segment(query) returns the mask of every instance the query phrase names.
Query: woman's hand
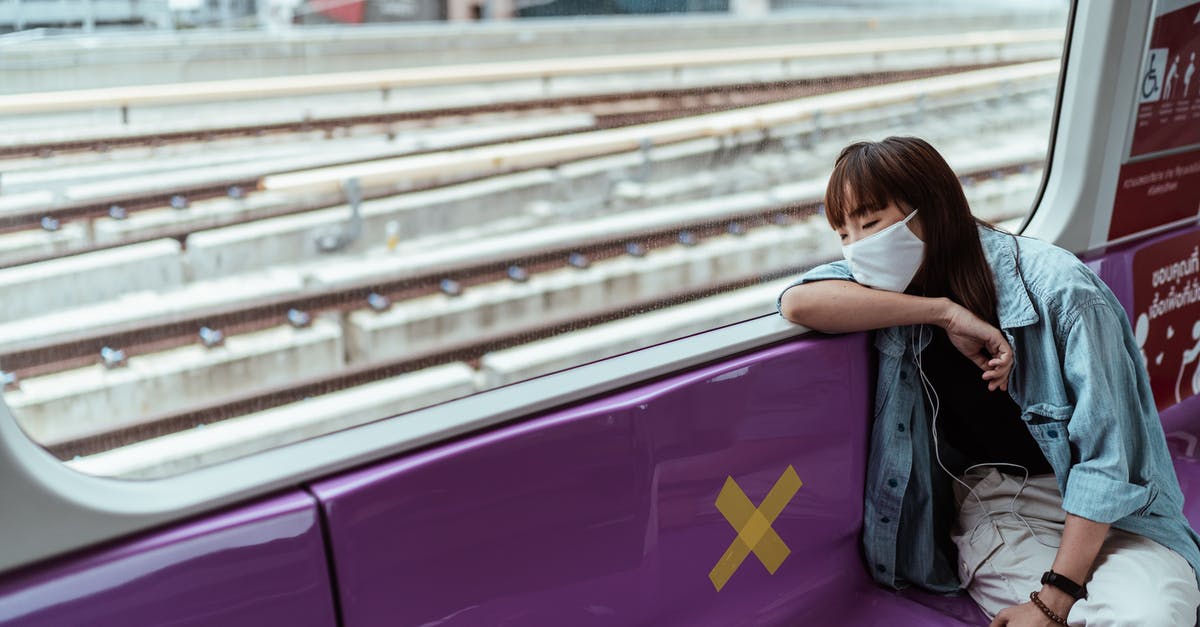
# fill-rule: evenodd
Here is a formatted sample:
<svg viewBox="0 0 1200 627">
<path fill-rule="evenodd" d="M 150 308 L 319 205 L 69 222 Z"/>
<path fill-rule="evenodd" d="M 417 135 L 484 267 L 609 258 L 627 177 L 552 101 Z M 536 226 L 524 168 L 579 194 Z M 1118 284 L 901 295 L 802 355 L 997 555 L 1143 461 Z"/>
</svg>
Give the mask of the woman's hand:
<svg viewBox="0 0 1200 627">
<path fill-rule="evenodd" d="M 950 341 L 962 354 L 966 356 L 983 371 L 982 378 L 988 382 L 988 390 L 1007 390 L 1008 378 L 1013 363 L 1012 348 L 999 330 L 974 315 L 971 311 L 960 305 L 951 303 L 944 327 Z"/>
<path fill-rule="evenodd" d="M 990 624 L 989 627 L 1056 627 L 1057 623 L 1053 621 L 1031 602 L 1028 602 L 1002 610 Z"/>
</svg>

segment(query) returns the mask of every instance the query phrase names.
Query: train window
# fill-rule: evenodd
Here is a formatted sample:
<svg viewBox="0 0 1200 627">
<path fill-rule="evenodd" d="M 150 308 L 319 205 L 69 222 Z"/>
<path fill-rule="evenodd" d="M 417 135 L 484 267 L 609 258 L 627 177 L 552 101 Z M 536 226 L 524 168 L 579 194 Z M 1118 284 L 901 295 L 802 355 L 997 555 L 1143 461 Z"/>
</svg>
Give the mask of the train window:
<svg viewBox="0 0 1200 627">
<path fill-rule="evenodd" d="M 5 402 L 29 437 L 80 472 L 136 479 L 169 475 L 363 424 L 772 312 L 782 281 L 841 253 L 820 214 L 822 190 L 836 152 L 851 140 L 909 133 L 931 140 L 956 168 L 978 216 L 1013 228 L 1033 205 L 1048 148 L 1069 3 L 729 0 L 250 0 L 78 3 L 16 0 L 0 9 L 0 378 Z"/>
</svg>

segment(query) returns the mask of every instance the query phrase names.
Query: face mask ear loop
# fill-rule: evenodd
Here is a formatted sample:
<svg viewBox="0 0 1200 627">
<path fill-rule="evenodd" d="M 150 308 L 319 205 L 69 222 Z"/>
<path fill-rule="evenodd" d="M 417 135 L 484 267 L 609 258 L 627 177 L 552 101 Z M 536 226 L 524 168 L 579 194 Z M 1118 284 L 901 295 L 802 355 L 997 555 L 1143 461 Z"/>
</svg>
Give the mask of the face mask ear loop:
<svg viewBox="0 0 1200 627">
<path fill-rule="evenodd" d="M 1027 520 L 1016 511 L 1016 503 L 1028 483 L 1030 475 L 1028 468 L 1017 464 L 1002 462 L 986 462 L 973 465 L 964 470 L 964 475 L 977 468 L 988 466 L 1002 466 L 1019 468 L 1023 475 L 1022 484 L 1011 500 L 1008 511 L 992 511 L 987 508 L 973 486 L 969 485 L 947 469 L 940 457 L 940 450 L 937 426 L 937 420 L 939 416 L 940 402 L 935 389 L 923 370 L 922 352 L 918 350 L 918 344 L 923 343 L 925 326 L 921 324 L 918 328 L 919 337 L 914 338 L 910 332 L 910 345 L 913 351 L 913 360 L 917 367 L 923 391 L 930 403 L 932 412 L 931 427 L 935 458 L 938 465 L 944 473 L 967 490 L 969 495 L 974 498 L 989 520 L 997 515 L 1010 514 L 1024 524 L 1036 542 L 1044 546 L 1057 549 L 1059 545 L 1053 545 L 1043 541 Z"/>
</svg>

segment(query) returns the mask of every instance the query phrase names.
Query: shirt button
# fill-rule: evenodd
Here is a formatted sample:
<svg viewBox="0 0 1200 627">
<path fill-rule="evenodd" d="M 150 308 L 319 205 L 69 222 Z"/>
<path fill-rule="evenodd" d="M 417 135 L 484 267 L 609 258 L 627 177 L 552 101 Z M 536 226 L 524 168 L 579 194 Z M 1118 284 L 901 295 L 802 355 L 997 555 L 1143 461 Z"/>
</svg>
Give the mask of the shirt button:
<svg viewBox="0 0 1200 627">
<path fill-rule="evenodd" d="M 888 485 L 893 488 L 897 487 L 898 483 L 896 479 L 893 478 L 888 480 Z"/>
<path fill-rule="evenodd" d="M 900 374 L 900 379 L 902 380 L 906 380 L 907 378 L 907 373 L 902 371 Z"/>
<path fill-rule="evenodd" d="M 890 518 L 886 516 L 884 516 L 880 519 L 882 523 L 890 523 Z"/>
<path fill-rule="evenodd" d="M 903 432 L 907 429 L 903 423 L 899 423 L 898 426 L 898 431 Z"/>
<path fill-rule="evenodd" d="M 886 572 L 886 567 L 882 564 L 876 564 L 876 569 L 880 572 Z"/>
<path fill-rule="evenodd" d="M 1051 438 L 1056 438 L 1058 437 L 1058 433 L 1055 429 L 1051 429 L 1047 431 L 1047 436 Z"/>
</svg>

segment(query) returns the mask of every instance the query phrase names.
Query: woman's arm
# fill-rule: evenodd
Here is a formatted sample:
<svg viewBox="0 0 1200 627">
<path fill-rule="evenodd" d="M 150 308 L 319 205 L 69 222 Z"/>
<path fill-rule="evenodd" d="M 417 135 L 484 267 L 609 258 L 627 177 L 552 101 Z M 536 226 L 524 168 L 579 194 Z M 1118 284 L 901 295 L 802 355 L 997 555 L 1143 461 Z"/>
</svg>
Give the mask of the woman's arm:
<svg viewBox="0 0 1200 627">
<path fill-rule="evenodd" d="M 824 333 L 844 333 L 915 324 L 933 324 L 945 328 L 955 304 L 947 298 L 929 298 L 869 288 L 850 281 L 824 280 L 794 286 L 785 291 L 782 298 L 781 314 L 790 321 Z"/>
<path fill-rule="evenodd" d="M 983 370 L 982 379 L 989 381 L 989 390 L 1006 390 L 1013 360 L 1011 348 L 1000 331 L 948 298 L 930 298 L 869 288 L 850 281 L 838 280 L 822 280 L 793 286 L 784 292 L 781 299 L 780 313 L 789 320 L 815 330 L 827 333 L 848 333 L 903 325 L 932 324 L 944 328 L 953 345 Z"/>
<path fill-rule="evenodd" d="M 1067 514 L 1061 542 L 1051 569 L 1077 583 L 1082 584 L 1087 581 L 1095 561 L 1112 524 L 1095 522 L 1072 514 Z M 1061 616 L 1066 616 L 1075 600 L 1064 592 L 1050 586 L 1043 586 L 1043 590 L 1039 594 L 1044 602 L 1052 607 L 1059 606 Z"/>
<path fill-rule="evenodd" d="M 1115 299 L 1104 298 L 1075 309 L 1071 317 L 1074 321 L 1058 341 L 1063 360 L 1063 377 L 1074 400 L 1074 408 L 1066 429 L 1074 459 L 1065 486 L 1062 506 L 1067 515 L 1062 539 L 1052 568 L 1080 584 L 1086 581 L 1111 524 L 1149 505 L 1153 496 L 1146 466 L 1149 446 L 1166 446 L 1160 435 L 1152 438 L 1143 425 L 1157 425 L 1158 418 L 1153 409 L 1153 395 L 1139 357 L 1133 353 L 1133 334 Z M 1028 603 L 1001 611 L 993 625 L 1047 624 L 1037 608 Z M 1065 616 L 1073 600 L 1056 590 L 1045 586 L 1038 597 L 1060 616 Z"/>
<path fill-rule="evenodd" d="M 1111 525 L 1093 521 L 1068 513 L 1059 547 L 1051 569 L 1077 583 L 1085 584 Z M 1052 625 L 1043 612 L 1030 601 L 1001 611 L 989 627 L 1011 627 L 1027 625 Z M 1065 592 L 1051 585 L 1044 585 L 1038 593 L 1039 600 L 1059 616 L 1066 618 L 1076 600 Z"/>
</svg>

